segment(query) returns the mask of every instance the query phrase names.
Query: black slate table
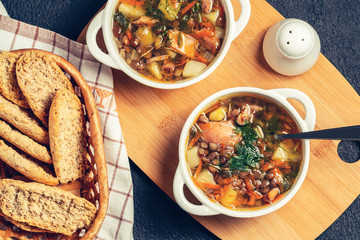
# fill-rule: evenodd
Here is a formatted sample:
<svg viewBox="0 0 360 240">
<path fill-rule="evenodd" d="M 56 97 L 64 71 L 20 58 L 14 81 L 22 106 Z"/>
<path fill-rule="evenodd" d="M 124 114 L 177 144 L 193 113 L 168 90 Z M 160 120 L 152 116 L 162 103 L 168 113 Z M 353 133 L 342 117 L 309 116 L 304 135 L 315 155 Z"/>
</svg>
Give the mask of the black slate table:
<svg viewBox="0 0 360 240">
<path fill-rule="evenodd" d="M 321 42 L 322 52 L 344 76 L 360 95 L 360 0 L 269 0 L 268 2 L 286 18 L 297 18 L 307 21 L 318 32 Z M 218 239 L 216 237 L 186 213 L 161 190 L 134 164 L 130 161 L 134 185 L 134 209 L 135 207 L 134 239 Z M 18 20 L 52 30 L 69 38 L 76 40 L 82 30 L 95 14 L 107 1 L 101 0 L 62 0 L 58 1 L 34 0 L 2 0 L 5 7 L 11 17 Z M 360 239 L 360 196 L 349 207 L 329 228 L 320 235 L 317 239 Z M 360 142 L 341 142 L 338 148 L 339 156 L 346 161 L 352 162 L 360 159 Z M 354 109 L 354 111 L 360 111 L 360 109 Z"/>
</svg>

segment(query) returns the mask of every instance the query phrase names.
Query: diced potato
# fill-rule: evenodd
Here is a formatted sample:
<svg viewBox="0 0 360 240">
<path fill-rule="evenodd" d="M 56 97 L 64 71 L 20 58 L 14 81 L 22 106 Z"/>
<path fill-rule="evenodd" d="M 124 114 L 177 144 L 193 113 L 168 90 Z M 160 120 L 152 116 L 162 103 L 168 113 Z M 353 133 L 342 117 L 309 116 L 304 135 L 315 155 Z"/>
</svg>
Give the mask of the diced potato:
<svg viewBox="0 0 360 240">
<path fill-rule="evenodd" d="M 216 22 L 218 17 L 219 17 L 219 9 L 212 9 L 214 10 L 208 13 L 203 13 L 202 16 L 210 22 L 215 26 L 216 26 Z"/>
<path fill-rule="evenodd" d="M 161 79 L 163 78 L 161 73 L 160 71 L 160 67 L 158 62 L 153 62 L 151 63 L 147 66 L 147 70 L 156 78 L 160 80 Z"/>
<path fill-rule="evenodd" d="M 186 155 L 187 161 L 190 168 L 190 169 L 194 168 L 198 166 L 200 162 L 200 158 L 197 152 L 198 152 L 198 146 L 195 146 L 188 150 L 187 149 Z"/>
<path fill-rule="evenodd" d="M 209 120 L 214 121 L 218 121 L 218 122 L 223 120 L 225 118 L 226 114 L 226 112 L 227 108 L 225 107 L 220 107 L 210 113 L 209 116 Z"/>
<path fill-rule="evenodd" d="M 126 3 L 121 3 L 118 8 L 119 12 L 123 13 L 124 15 L 125 16 L 131 20 L 135 20 L 141 17 L 141 16 L 145 16 L 146 12 L 145 8 L 142 6 L 137 5 L 133 5 Z"/>
<path fill-rule="evenodd" d="M 301 156 L 300 152 L 293 152 L 289 154 L 288 160 L 294 162 L 295 162 L 299 161 Z"/>
<path fill-rule="evenodd" d="M 273 154 L 271 159 L 274 160 L 276 160 L 287 159 L 289 155 L 289 152 L 285 151 L 282 147 L 277 147 Z"/>
<path fill-rule="evenodd" d="M 221 191 L 221 196 L 219 200 L 223 205 L 229 207 L 235 205 L 237 198 L 237 196 L 238 194 L 236 190 L 235 191 L 231 184 L 229 184 L 225 186 L 224 187 Z"/>
<path fill-rule="evenodd" d="M 135 33 L 135 34 L 140 41 L 140 44 L 143 46 L 152 46 L 154 43 L 156 39 L 150 27 L 146 26 L 140 26 Z"/>
<path fill-rule="evenodd" d="M 162 11 L 166 19 L 173 21 L 176 19 L 181 6 L 181 4 L 176 0 L 160 0 L 158 7 L 159 10 Z"/>
<path fill-rule="evenodd" d="M 187 78 L 199 75 L 206 67 L 207 65 L 204 63 L 193 60 L 189 60 L 185 65 L 184 69 L 183 74 L 182 74 L 184 78 Z"/>
<path fill-rule="evenodd" d="M 298 156 L 296 156 L 297 152 L 294 152 L 294 149 L 295 145 L 292 139 L 286 139 L 281 142 L 274 152 L 272 158 L 272 160 L 277 160 L 281 159 L 293 161 L 297 161 L 300 159 L 300 155 Z"/>
<path fill-rule="evenodd" d="M 178 68 L 176 69 L 175 70 L 174 76 L 178 77 L 182 75 L 182 73 L 183 69 Z"/>
<path fill-rule="evenodd" d="M 177 53 L 176 52 L 169 49 L 166 49 L 166 53 L 170 56 L 171 59 L 174 59 L 177 55 Z"/>
<path fill-rule="evenodd" d="M 213 177 L 213 176 L 209 170 L 205 169 L 206 170 L 202 170 L 199 174 L 197 178 L 198 181 L 204 183 L 216 185 L 216 183 Z"/>
</svg>

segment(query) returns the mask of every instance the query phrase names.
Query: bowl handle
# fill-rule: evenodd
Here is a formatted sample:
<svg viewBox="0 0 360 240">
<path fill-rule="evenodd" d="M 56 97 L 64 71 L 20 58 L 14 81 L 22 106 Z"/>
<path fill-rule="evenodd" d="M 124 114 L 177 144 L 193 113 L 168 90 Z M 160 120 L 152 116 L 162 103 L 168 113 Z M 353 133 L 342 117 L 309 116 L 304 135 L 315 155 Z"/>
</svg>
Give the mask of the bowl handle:
<svg viewBox="0 0 360 240">
<path fill-rule="evenodd" d="M 178 203 L 181 208 L 191 214 L 202 216 L 206 216 L 215 215 L 219 214 L 219 213 L 212 210 L 211 209 L 204 205 L 196 205 L 189 202 L 184 194 L 183 187 L 185 183 L 184 180 L 181 175 L 180 168 L 178 167 L 175 174 L 173 185 L 173 191 L 176 202 Z"/>
<path fill-rule="evenodd" d="M 295 99 L 301 102 L 305 108 L 305 118 L 304 120 L 308 129 L 306 130 L 310 131 L 314 129 L 316 121 L 316 117 L 315 108 L 313 103 L 309 97 L 304 93 L 298 90 L 294 89 L 283 88 L 281 89 L 274 89 L 270 90 L 273 91 L 285 97 L 286 98 L 290 98 Z"/>
<path fill-rule="evenodd" d="M 109 54 L 105 54 L 99 47 L 97 43 L 96 38 L 98 32 L 102 27 L 102 22 L 104 11 L 105 10 L 100 11 L 91 22 L 88 28 L 86 35 L 86 42 L 91 53 L 98 61 L 104 64 L 113 68 L 119 69 L 119 67 L 115 65 L 112 59 Z"/>
<path fill-rule="evenodd" d="M 239 0 L 241 7 L 241 13 L 237 21 L 235 21 L 235 25 L 234 32 L 232 38 L 233 41 L 243 30 L 247 24 L 249 20 L 251 12 L 251 6 L 249 0 Z"/>
</svg>

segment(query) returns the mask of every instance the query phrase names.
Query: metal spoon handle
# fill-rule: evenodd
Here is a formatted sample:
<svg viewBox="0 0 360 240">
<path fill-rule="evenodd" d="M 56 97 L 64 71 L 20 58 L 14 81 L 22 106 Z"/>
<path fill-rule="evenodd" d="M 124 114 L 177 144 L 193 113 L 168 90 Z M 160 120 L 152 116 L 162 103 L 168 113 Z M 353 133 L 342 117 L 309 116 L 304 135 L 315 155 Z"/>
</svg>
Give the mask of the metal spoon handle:
<svg viewBox="0 0 360 240">
<path fill-rule="evenodd" d="M 312 131 L 293 134 L 280 134 L 276 135 L 276 138 L 281 139 L 321 139 L 342 140 L 360 140 L 360 125 L 354 125 L 356 126 L 352 126 L 337 128 L 328 129 L 316 131 Z"/>
</svg>

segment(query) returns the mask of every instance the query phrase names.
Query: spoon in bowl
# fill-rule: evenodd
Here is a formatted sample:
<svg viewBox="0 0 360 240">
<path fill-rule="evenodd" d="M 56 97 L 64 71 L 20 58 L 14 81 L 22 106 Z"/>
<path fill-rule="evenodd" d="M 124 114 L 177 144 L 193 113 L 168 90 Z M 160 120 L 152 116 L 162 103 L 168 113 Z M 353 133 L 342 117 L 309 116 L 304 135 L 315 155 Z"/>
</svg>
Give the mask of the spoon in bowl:
<svg viewBox="0 0 360 240">
<path fill-rule="evenodd" d="M 275 137 L 277 139 L 318 139 L 339 140 L 360 140 L 360 125 L 357 125 L 353 126 L 343 127 L 337 128 L 327 129 L 315 131 L 304 132 L 292 134 L 276 134 Z"/>
</svg>

